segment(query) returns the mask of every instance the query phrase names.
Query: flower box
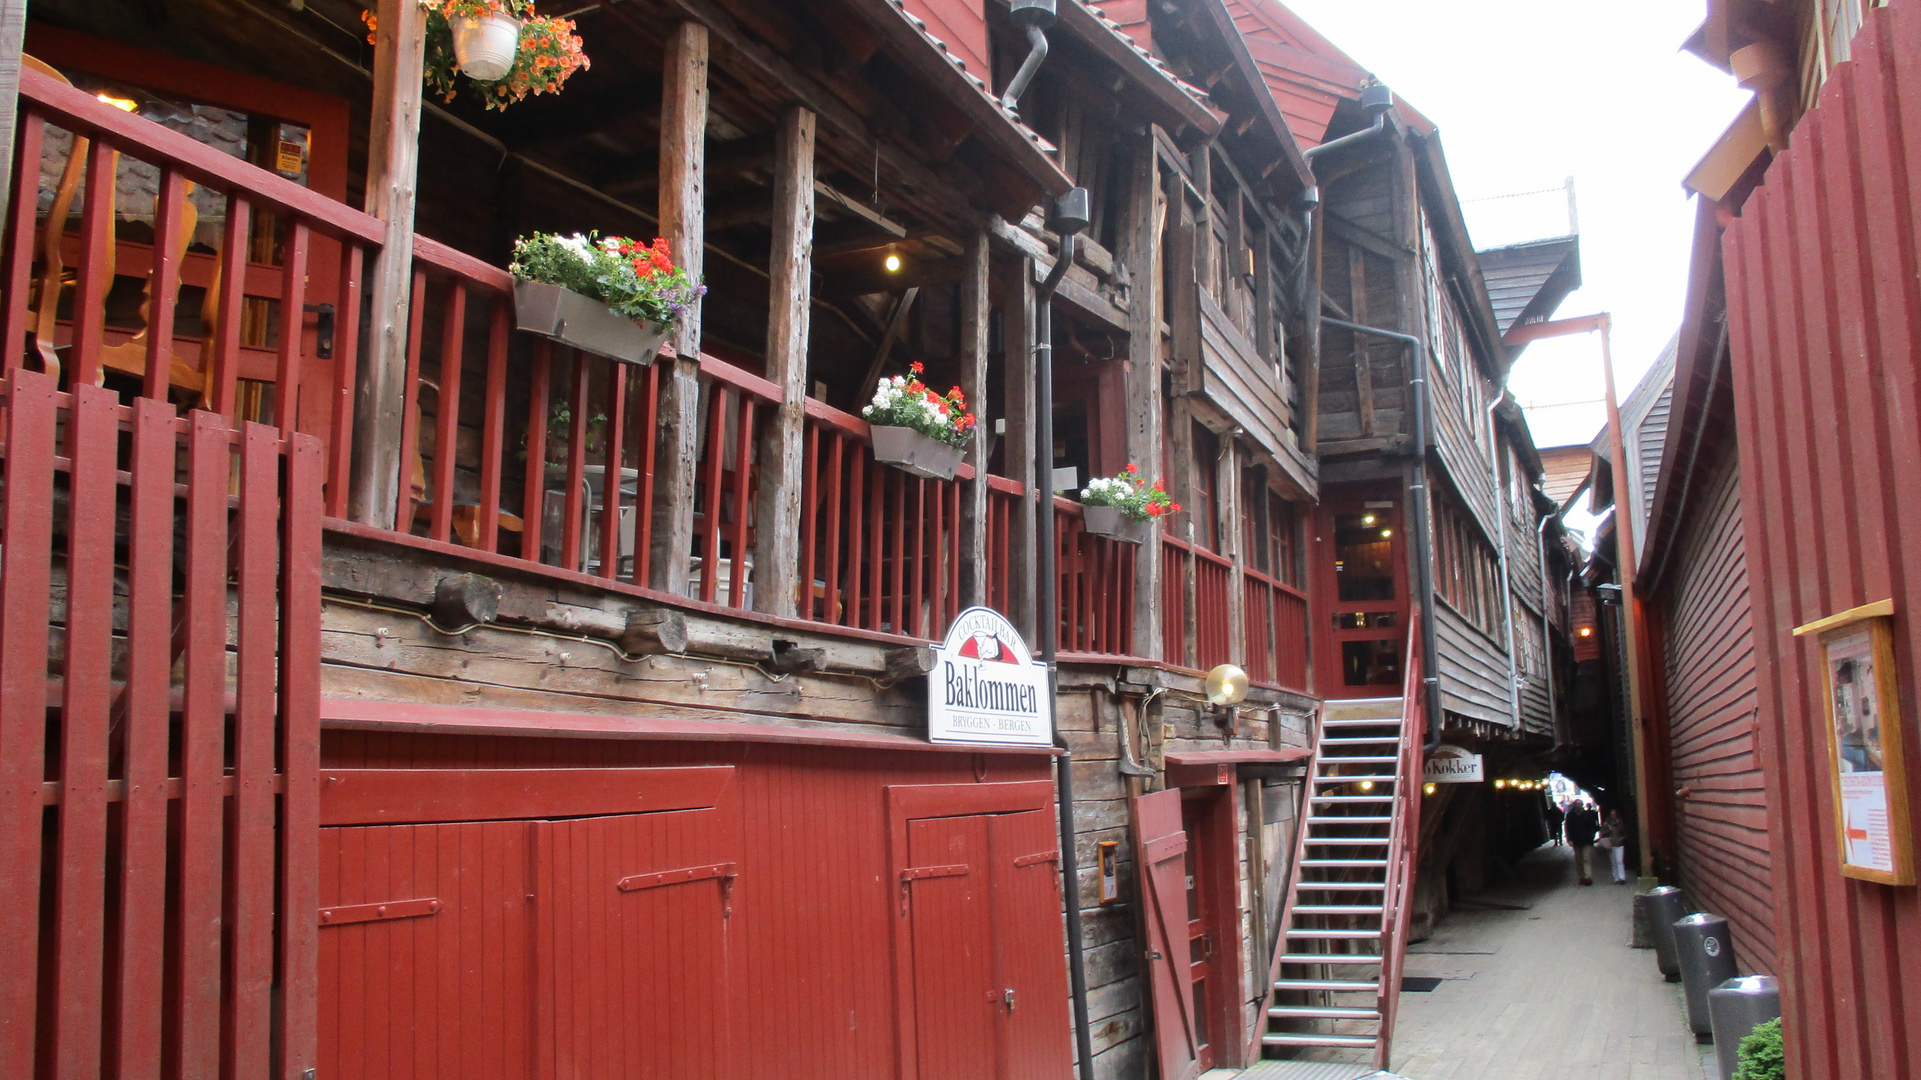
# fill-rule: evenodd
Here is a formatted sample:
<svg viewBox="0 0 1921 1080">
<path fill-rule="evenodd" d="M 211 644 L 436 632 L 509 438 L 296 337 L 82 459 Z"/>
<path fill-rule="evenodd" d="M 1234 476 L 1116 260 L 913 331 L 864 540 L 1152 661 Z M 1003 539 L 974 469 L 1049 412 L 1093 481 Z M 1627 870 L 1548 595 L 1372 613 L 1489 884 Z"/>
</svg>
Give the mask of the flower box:
<svg viewBox="0 0 1921 1080">
<path fill-rule="evenodd" d="M 670 333 L 666 327 L 622 318 L 599 301 L 556 285 L 532 281 L 518 281 L 515 285 L 515 309 L 518 328 L 597 355 L 632 364 L 647 365 L 653 361 Z"/>
<path fill-rule="evenodd" d="M 1112 506 L 1084 506 L 1082 511 L 1085 528 L 1089 532 L 1119 542 L 1135 544 L 1144 543 L 1150 522 L 1143 519 L 1135 519 L 1119 508 Z"/>
<path fill-rule="evenodd" d="M 963 457 L 963 449 L 906 427 L 887 425 L 875 425 L 870 428 L 875 459 L 919 477 L 942 480 L 952 480 Z"/>
</svg>

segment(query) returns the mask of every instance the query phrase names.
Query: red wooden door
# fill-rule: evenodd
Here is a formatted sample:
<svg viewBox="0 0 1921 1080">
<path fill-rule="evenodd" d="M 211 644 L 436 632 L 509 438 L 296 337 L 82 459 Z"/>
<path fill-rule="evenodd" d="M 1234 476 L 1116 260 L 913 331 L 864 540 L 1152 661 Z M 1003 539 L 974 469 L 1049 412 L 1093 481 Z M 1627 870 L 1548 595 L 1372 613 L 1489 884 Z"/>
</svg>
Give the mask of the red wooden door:
<svg viewBox="0 0 1921 1080">
<path fill-rule="evenodd" d="M 1396 496 L 1385 493 L 1373 498 L 1357 496 L 1331 498 L 1318 510 L 1317 525 L 1320 586 L 1315 599 L 1321 627 L 1332 634 L 1326 649 L 1317 648 L 1318 684 L 1330 698 L 1392 696 L 1400 693 L 1409 595 L 1401 511 Z"/>
<path fill-rule="evenodd" d="M 1134 817 L 1147 938 L 1147 952 L 1160 1076 L 1165 1080 L 1188 1080 L 1201 1072 L 1205 1036 L 1197 1031 L 1191 971 L 1186 859 L 1188 840 L 1183 827 L 1181 790 L 1176 788 L 1141 796 L 1135 800 Z"/>
<path fill-rule="evenodd" d="M 740 847 L 731 816 L 719 808 L 599 817 L 538 823 L 535 828 L 535 933 L 543 976 L 538 994 L 537 1053 L 540 1077 L 634 1078 L 671 1076 L 700 1080 L 728 1075 L 734 1040 L 729 925 Z"/>
<path fill-rule="evenodd" d="M 330 828 L 320 830 L 319 1076 L 344 1080 L 483 1076 L 508 1080 L 531 1076 L 531 989 L 535 970 L 531 938 L 528 821 Z"/>
<path fill-rule="evenodd" d="M 1074 1055 L 1066 1013 L 1069 994 L 1062 927 L 1058 836 L 1053 815 L 1045 810 L 992 816 L 988 821 L 992 882 L 995 967 L 1002 994 L 1001 1080 L 1062 1080 Z"/>
<path fill-rule="evenodd" d="M 1183 833 L 1188 839 L 1183 857 L 1187 947 L 1175 963 L 1176 971 L 1184 971 L 1189 984 L 1198 1063 L 1201 1070 L 1212 1069 L 1215 1062 L 1209 1020 L 1218 1001 L 1216 994 L 1219 989 L 1211 978 L 1216 926 L 1212 922 L 1212 897 L 1207 894 L 1207 882 L 1214 868 L 1202 864 L 1205 845 L 1198 840 L 1204 834 L 1200 826 L 1204 808 L 1195 800 L 1184 798 L 1182 804 Z"/>
<path fill-rule="evenodd" d="M 996 990 L 987 815 L 914 820 L 908 823 L 914 1006 L 918 1080 L 975 1080 L 996 1074 L 1000 1003 Z"/>
</svg>

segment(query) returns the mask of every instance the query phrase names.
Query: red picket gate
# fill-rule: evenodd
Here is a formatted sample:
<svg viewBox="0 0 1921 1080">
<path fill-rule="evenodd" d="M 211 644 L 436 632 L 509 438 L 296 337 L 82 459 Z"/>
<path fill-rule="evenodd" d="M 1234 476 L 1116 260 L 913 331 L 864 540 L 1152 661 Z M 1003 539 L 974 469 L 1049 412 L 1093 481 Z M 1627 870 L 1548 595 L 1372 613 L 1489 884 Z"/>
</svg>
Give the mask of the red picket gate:
<svg viewBox="0 0 1921 1080">
<path fill-rule="evenodd" d="M 144 398 L 123 406 L 113 392 L 82 384 L 69 396 L 44 374 L 14 369 L 0 385 L 0 786 L 0 935 L 12 952 L 0 981 L 0 1076 L 298 1077 L 314 1063 L 320 543 L 324 456 L 318 439 L 197 411 L 181 418 L 167 402 Z"/>
</svg>

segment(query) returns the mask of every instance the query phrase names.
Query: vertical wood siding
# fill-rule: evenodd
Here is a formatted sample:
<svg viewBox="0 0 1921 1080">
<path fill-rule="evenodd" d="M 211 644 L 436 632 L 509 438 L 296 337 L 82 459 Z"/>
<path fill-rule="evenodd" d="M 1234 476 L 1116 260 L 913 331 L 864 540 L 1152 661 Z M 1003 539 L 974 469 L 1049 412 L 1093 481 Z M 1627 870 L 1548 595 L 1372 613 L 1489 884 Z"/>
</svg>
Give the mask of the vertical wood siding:
<svg viewBox="0 0 1921 1080">
<path fill-rule="evenodd" d="M 1690 793 L 1676 802 L 1675 821 L 1683 883 L 1695 905 L 1728 917 L 1740 966 L 1776 973 L 1766 786 L 1757 749 L 1757 687 L 1738 463 L 1730 452 L 1718 459 L 1701 463 L 1698 501 L 1686 511 L 1659 611 L 1668 734 L 1674 786 Z"/>
<path fill-rule="evenodd" d="M 1793 626 L 1869 601 L 1894 598 L 1899 686 L 1910 731 L 1920 702 L 1914 617 L 1921 601 L 1921 443 L 1915 436 L 1921 420 L 1921 292 L 1916 235 L 1921 206 L 1921 2 L 1901 0 L 1868 13 L 1849 63 L 1840 64 L 1724 240 L 1746 547 L 1759 667 L 1762 765 L 1771 797 L 1768 829 L 1779 858 L 1774 899 L 1790 1075 L 1816 1080 L 1845 1077 L 1914 1080 L 1921 1075 L 1921 994 L 1912 975 L 1921 965 L 1921 899 L 1916 892 L 1846 879 L 1839 874 L 1817 647 L 1789 636 Z M 1921 740 L 1908 741 L 1905 769 L 1921 777 Z"/>
</svg>

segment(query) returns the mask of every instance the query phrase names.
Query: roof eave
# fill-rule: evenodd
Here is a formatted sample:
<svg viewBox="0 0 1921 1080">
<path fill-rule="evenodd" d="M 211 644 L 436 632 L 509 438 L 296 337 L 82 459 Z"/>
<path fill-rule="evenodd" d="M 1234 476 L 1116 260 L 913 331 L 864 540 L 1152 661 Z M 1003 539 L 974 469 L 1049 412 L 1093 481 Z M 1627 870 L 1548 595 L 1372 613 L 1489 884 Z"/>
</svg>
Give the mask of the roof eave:
<svg viewBox="0 0 1921 1080">
<path fill-rule="evenodd" d="M 1205 137 L 1213 137 L 1222 127 L 1225 118 L 1196 96 L 1202 91 L 1185 89 L 1186 84 L 1149 54 L 1123 36 L 1124 32 L 1103 14 L 1085 4 L 1083 0 L 1065 0 L 1060 6 L 1060 23 L 1079 40 L 1114 63 L 1127 76 L 1135 81 L 1164 112 L 1156 118 L 1160 122 L 1193 127 Z"/>
</svg>

